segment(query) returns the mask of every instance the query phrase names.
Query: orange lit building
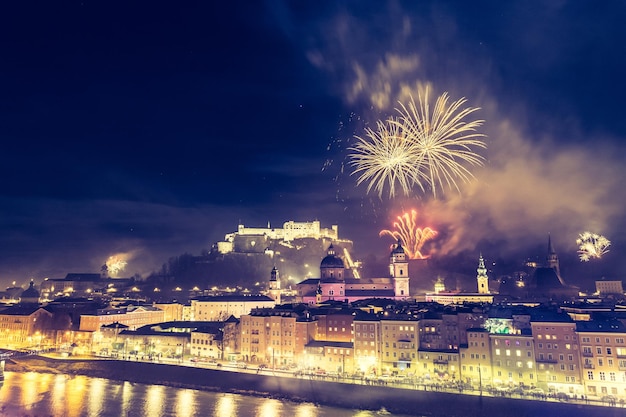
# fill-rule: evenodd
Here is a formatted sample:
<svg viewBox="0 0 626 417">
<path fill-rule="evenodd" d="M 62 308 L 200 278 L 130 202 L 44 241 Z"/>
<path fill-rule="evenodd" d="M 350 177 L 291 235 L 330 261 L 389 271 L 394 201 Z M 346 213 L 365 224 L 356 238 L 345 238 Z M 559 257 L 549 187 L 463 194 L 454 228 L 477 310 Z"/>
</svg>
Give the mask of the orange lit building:
<svg viewBox="0 0 626 417">
<path fill-rule="evenodd" d="M 358 312 L 355 317 L 354 322 L 354 367 L 356 372 L 361 372 L 367 375 L 371 375 L 375 374 L 380 375 L 381 371 L 381 322 L 379 316 L 370 313 Z"/>
<path fill-rule="evenodd" d="M 250 314 L 242 316 L 240 320 L 240 356 L 241 360 L 253 362 L 263 362 L 273 366 L 280 366 L 292 364 L 296 361 L 296 322 L 297 314 L 289 311 L 270 309 L 255 309 Z"/>
<path fill-rule="evenodd" d="M 570 395 L 582 395 L 584 390 L 581 372 L 578 338 L 576 331 L 576 325 L 569 315 L 562 313 L 552 313 L 542 312 L 542 314 L 532 316 L 531 321 L 532 334 L 534 339 L 535 359 L 537 366 L 537 386 L 549 392 L 561 392 Z"/>
<path fill-rule="evenodd" d="M 20 304 L 0 310 L 0 343 L 2 347 L 15 349 L 22 348 L 39 348 L 53 344 L 55 333 L 51 328 L 51 323 L 53 314 L 43 308 L 36 305 L 18 305 Z"/>
<path fill-rule="evenodd" d="M 91 331 L 96 332 L 104 325 L 109 325 L 117 322 L 126 325 L 130 330 L 134 330 L 138 328 L 146 325 L 164 322 L 165 314 L 163 310 L 150 306 L 128 306 L 130 307 L 110 308 L 98 309 L 96 314 L 85 314 L 80 316 L 80 326 L 79 330 L 84 331 Z"/>
</svg>

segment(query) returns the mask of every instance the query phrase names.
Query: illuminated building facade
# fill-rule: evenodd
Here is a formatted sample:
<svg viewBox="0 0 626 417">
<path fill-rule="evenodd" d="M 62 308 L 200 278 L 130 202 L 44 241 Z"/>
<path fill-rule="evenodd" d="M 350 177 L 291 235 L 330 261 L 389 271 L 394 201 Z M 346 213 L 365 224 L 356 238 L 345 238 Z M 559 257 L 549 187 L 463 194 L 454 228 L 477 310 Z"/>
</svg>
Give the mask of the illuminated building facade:
<svg viewBox="0 0 626 417">
<path fill-rule="evenodd" d="M 296 360 L 296 323 L 297 315 L 293 312 L 264 308 L 254 310 L 249 314 L 243 315 L 240 319 L 240 356 L 242 360 L 250 362 L 262 362 L 274 366 L 292 365 Z"/>
<path fill-rule="evenodd" d="M 373 278 L 353 278 L 345 276 L 348 269 L 345 265 L 343 259 L 336 254 L 332 243 L 328 249 L 327 254 L 320 263 L 320 279 L 310 278 L 297 284 L 297 300 L 310 305 L 319 304 L 326 301 L 333 300 L 344 302 L 351 302 L 371 298 L 385 298 L 397 300 L 405 300 L 410 298 L 409 289 L 409 275 L 408 260 L 400 243 L 393 249 L 390 255 L 389 269 L 390 273 L 389 277 Z"/>
<path fill-rule="evenodd" d="M 382 367 L 381 346 L 381 322 L 379 317 L 371 313 L 358 312 L 355 317 L 354 322 L 354 345 L 355 371 L 363 373 L 367 375 L 373 374 L 380 375 Z"/>
<path fill-rule="evenodd" d="M 431 379 L 435 378 L 442 379 L 458 379 L 460 366 L 459 350 L 458 323 L 458 319 L 456 315 L 452 314 L 446 314 L 442 311 L 427 311 L 420 315 L 418 323 L 419 331 L 419 345 L 418 356 L 420 364 L 418 367 L 419 375 Z"/>
<path fill-rule="evenodd" d="M 212 296 L 202 297 L 191 300 L 191 319 L 197 321 L 223 321 L 227 319 L 231 316 L 238 318 L 256 308 L 271 308 L 275 306 L 275 301 L 269 297 L 262 295 L 224 295 L 220 296 Z"/>
<path fill-rule="evenodd" d="M 613 295 L 624 295 L 623 284 L 621 280 L 606 280 L 602 279 L 604 280 L 599 280 L 595 281 L 596 291 L 600 296 Z"/>
<path fill-rule="evenodd" d="M 57 297 L 61 297 L 72 296 L 76 297 L 89 296 L 100 296 L 122 292 L 131 288 L 134 284 L 134 278 L 110 278 L 101 274 L 93 273 L 69 273 L 63 278 L 47 278 L 41 283 L 40 288 L 41 298 L 45 300 L 51 300 Z"/>
<path fill-rule="evenodd" d="M 346 310 L 322 312 L 321 314 L 316 314 L 316 324 L 317 322 L 315 340 L 320 340 L 342 342 L 352 342 L 353 338 L 353 332 L 352 328 L 354 317 L 352 311 L 346 309 Z"/>
<path fill-rule="evenodd" d="M 460 376 L 461 381 L 479 389 L 488 385 L 492 385 L 491 368 L 492 359 L 491 356 L 491 344 L 488 330 L 482 328 L 470 328 L 466 330 L 467 343 L 462 345 L 459 350 L 460 354 L 461 369 Z"/>
<path fill-rule="evenodd" d="M 127 307 L 98 309 L 95 314 L 84 314 L 80 316 L 80 325 L 79 330 L 97 332 L 104 325 L 109 325 L 115 323 L 120 323 L 129 327 L 129 329 L 133 330 L 146 325 L 164 322 L 165 314 L 163 310 L 150 306 L 131 306 Z"/>
<path fill-rule="evenodd" d="M 600 397 L 608 395 L 612 395 L 621 398 L 626 398 L 626 327 L 621 321 L 591 321 L 577 322 L 576 326 L 580 348 L 580 354 L 585 392 L 589 395 Z"/>
<path fill-rule="evenodd" d="M 479 258 L 479 265 L 477 269 L 477 292 L 465 292 L 456 290 L 452 291 L 446 291 L 443 279 L 440 276 L 434 286 L 434 293 L 425 293 L 425 301 L 439 303 L 445 305 L 455 304 L 460 305 L 466 303 L 492 303 L 494 296 L 489 289 L 489 282 L 487 272 L 484 263 L 484 259 L 481 254 Z"/>
<path fill-rule="evenodd" d="M 219 330 L 219 328 L 205 328 L 204 329 L 200 329 L 191 332 L 190 339 L 190 347 L 189 349 L 190 355 L 199 358 L 208 358 L 216 360 L 225 358 L 223 350 L 223 334 Z"/>
<path fill-rule="evenodd" d="M 237 231 L 226 235 L 224 241 L 217 242 L 217 248 L 220 253 L 241 252 L 254 252 L 263 253 L 271 240 L 288 243 L 296 239 L 310 238 L 315 239 L 328 239 L 332 241 L 338 241 L 338 225 L 332 225 L 331 228 L 322 228 L 320 221 L 302 222 L 288 221 L 284 223 L 282 228 L 271 228 L 270 224 L 266 227 L 247 227 L 240 224 Z"/>
<path fill-rule="evenodd" d="M 314 371 L 318 369 L 333 374 L 351 373 L 354 372 L 354 355 L 353 344 L 349 342 L 323 341 L 310 341 L 305 347 L 305 362 L 308 368 Z"/>
<path fill-rule="evenodd" d="M 153 307 L 160 309 L 164 312 L 164 321 L 168 322 L 171 321 L 183 321 L 183 305 L 179 303 L 174 302 L 172 303 L 153 303 Z"/>
<path fill-rule="evenodd" d="M 391 319 L 382 318 L 380 327 L 381 333 L 380 339 L 381 343 L 380 351 L 382 372 L 385 374 L 396 374 L 400 372 L 407 373 L 415 373 L 417 365 L 417 348 L 419 345 L 419 328 L 417 318 L 410 316 L 404 316 Z"/>
<path fill-rule="evenodd" d="M 491 379 L 495 385 L 516 386 L 528 387 L 537 386 L 538 382 L 534 352 L 534 346 L 532 334 L 528 331 L 519 331 L 515 333 L 491 333 L 489 337 L 492 354 L 491 375 Z"/>
<path fill-rule="evenodd" d="M 169 332 L 156 331 L 147 327 L 144 327 L 136 330 L 123 330 L 116 334 L 109 332 L 102 332 L 100 337 L 96 337 L 93 346 L 95 351 L 105 355 L 111 355 L 115 357 L 140 357 L 158 359 L 177 359 L 183 361 L 185 357 L 189 358 L 190 336 L 188 332 Z"/>
<path fill-rule="evenodd" d="M 567 314 L 561 313 L 543 314 L 532 317 L 531 323 L 535 352 L 535 361 L 537 365 L 537 385 L 548 392 L 562 392 L 570 394 L 582 395 L 584 391 L 581 372 L 580 355 L 576 325 Z"/>
<path fill-rule="evenodd" d="M 22 348 L 35 348 L 49 345 L 54 341 L 50 339 L 54 334 L 50 326 L 53 317 L 52 313 L 41 307 L 29 305 L 19 305 L 19 304 L 0 311 L 0 344 L 2 347 L 15 349 Z"/>
</svg>

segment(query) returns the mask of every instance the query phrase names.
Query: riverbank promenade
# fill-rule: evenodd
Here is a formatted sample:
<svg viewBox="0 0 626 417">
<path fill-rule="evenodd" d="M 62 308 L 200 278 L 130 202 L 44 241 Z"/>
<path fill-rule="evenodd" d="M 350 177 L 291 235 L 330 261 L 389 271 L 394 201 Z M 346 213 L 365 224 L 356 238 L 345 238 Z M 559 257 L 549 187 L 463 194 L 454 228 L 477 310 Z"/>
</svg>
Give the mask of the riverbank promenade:
<svg viewBox="0 0 626 417">
<path fill-rule="evenodd" d="M 598 417 L 608 416 L 613 417 L 626 416 L 626 409 L 620 405 L 586 399 L 561 399 L 550 397 L 529 397 L 521 394 L 479 390 L 454 390 L 442 385 L 413 384 L 392 380 L 345 378 L 336 375 L 306 374 L 285 370 L 251 367 L 236 363 L 176 361 L 123 360 L 107 358 L 77 357 L 62 358 L 54 353 L 44 356 L 26 356 L 7 361 L 6 370 L 10 372 L 46 372 L 83 375 L 148 384 L 156 384 L 220 392 L 228 392 L 288 399 L 342 407 L 376 410 L 384 408 L 392 412 L 413 415 L 479 417 L 497 415 L 501 417 L 541 416 L 545 414 Z"/>
</svg>

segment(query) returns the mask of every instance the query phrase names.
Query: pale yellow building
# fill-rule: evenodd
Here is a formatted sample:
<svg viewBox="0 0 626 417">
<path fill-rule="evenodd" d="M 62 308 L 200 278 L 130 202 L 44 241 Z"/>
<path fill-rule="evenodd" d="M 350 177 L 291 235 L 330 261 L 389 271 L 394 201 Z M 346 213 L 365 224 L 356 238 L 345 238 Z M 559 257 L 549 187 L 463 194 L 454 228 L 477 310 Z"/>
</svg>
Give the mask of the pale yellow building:
<svg viewBox="0 0 626 417">
<path fill-rule="evenodd" d="M 623 284 L 621 280 L 599 280 L 595 281 L 596 291 L 600 296 L 611 295 L 624 295 Z"/>
<path fill-rule="evenodd" d="M 576 323 L 576 329 L 581 350 L 580 354 L 585 394 L 591 397 L 600 398 L 610 395 L 626 401 L 626 326 L 618 321 L 585 321 Z"/>
<path fill-rule="evenodd" d="M 311 341 L 305 346 L 304 357 L 305 368 L 310 371 L 323 370 L 323 373 L 334 374 L 342 374 L 346 373 L 351 374 L 355 371 L 355 360 L 352 342 L 320 341 Z"/>
<path fill-rule="evenodd" d="M 269 297 L 262 295 L 223 295 L 219 296 L 209 296 L 191 300 L 191 321 L 222 321 L 226 320 L 231 316 L 237 318 L 250 313 L 253 309 L 264 308 L 271 308 L 275 306 L 275 301 Z"/>
<path fill-rule="evenodd" d="M 511 334 L 506 333 L 498 334 L 491 333 L 489 337 L 492 357 L 491 376 L 494 386 L 499 387 L 514 387 L 519 386 L 526 387 L 537 386 L 538 382 L 534 352 L 534 347 L 533 338 L 530 332 L 523 332 L 519 331 Z"/>
<path fill-rule="evenodd" d="M 171 303 L 153 303 L 153 307 L 160 309 L 164 312 L 164 321 L 168 322 L 169 321 L 183 321 L 183 305 L 179 303 L 173 302 Z"/>
<path fill-rule="evenodd" d="M 223 336 L 217 329 L 213 330 L 203 329 L 191 332 L 189 351 L 191 356 L 202 359 L 211 359 L 216 360 L 221 359 L 225 359 L 222 347 L 223 345 Z"/>
<path fill-rule="evenodd" d="M 466 330 L 467 338 L 467 343 L 460 347 L 460 365 L 461 367 L 460 378 L 462 382 L 470 384 L 476 389 L 480 389 L 492 384 L 491 369 L 492 360 L 489 333 L 485 328 L 471 328 Z"/>
<path fill-rule="evenodd" d="M 257 309 L 247 315 L 243 315 L 240 320 L 240 356 L 241 360 L 251 362 L 263 362 L 273 367 L 289 365 L 296 362 L 296 320 L 297 316 L 293 313 L 270 309 Z"/>
<path fill-rule="evenodd" d="M 419 344 L 419 328 L 417 319 L 412 316 L 407 316 L 403 317 L 396 317 L 392 319 L 383 319 L 380 324 L 381 334 L 381 364 L 383 374 L 394 375 L 415 375 L 418 362 L 417 351 Z"/>
</svg>

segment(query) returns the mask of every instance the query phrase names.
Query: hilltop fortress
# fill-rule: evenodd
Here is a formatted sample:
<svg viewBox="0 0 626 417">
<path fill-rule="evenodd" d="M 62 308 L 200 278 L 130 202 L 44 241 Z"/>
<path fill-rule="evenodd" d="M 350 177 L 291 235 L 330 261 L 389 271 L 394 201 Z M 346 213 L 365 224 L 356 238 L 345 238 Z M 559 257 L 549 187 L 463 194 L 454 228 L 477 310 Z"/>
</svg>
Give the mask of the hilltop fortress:
<svg viewBox="0 0 626 417">
<path fill-rule="evenodd" d="M 230 233 L 225 235 L 224 241 L 217 242 L 217 248 L 218 252 L 224 254 L 233 252 L 256 253 L 262 253 L 267 251 L 270 243 L 274 241 L 287 247 L 293 247 L 292 243 L 294 240 L 307 238 L 314 239 L 327 239 L 335 242 L 340 241 L 338 237 L 338 225 L 332 225 L 331 228 L 322 228 L 319 220 L 309 222 L 302 222 L 288 221 L 284 223 L 282 228 L 272 228 L 268 222 L 267 227 L 247 227 L 240 223 L 236 232 Z M 352 243 L 351 241 L 345 240 L 340 240 L 345 243 Z"/>
</svg>

